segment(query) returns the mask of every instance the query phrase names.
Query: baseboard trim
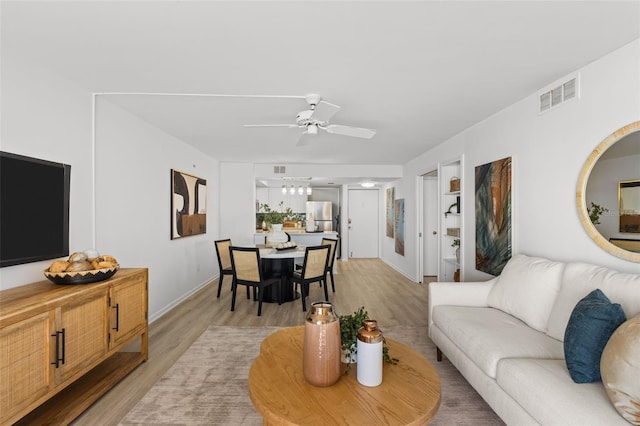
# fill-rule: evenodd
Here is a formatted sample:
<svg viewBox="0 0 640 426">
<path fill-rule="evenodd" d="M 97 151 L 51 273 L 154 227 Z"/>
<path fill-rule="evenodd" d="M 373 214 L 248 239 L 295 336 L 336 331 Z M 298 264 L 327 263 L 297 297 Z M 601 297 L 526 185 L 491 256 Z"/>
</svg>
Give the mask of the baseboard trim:
<svg viewBox="0 0 640 426">
<path fill-rule="evenodd" d="M 210 285 L 218 281 L 219 275 L 218 275 L 200 284 L 196 287 L 171 303 L 167 305 L 160 310 L 149 318 L 149 324 L 151 324 L 155 321 L 159 319 L 164 315 L 201 290 Z"/>
<path fill-rule="evenodd" d="M 384 259 L 382 258 L 378 258 L 382 261 L 387 265 L 402 275 L 406 278 L 415 283 L 417 283 L 415 279 L 415 277 L 410 276 L 403 271 L 399 269 L 394 265 L 388 262 Z"/>
</svg>

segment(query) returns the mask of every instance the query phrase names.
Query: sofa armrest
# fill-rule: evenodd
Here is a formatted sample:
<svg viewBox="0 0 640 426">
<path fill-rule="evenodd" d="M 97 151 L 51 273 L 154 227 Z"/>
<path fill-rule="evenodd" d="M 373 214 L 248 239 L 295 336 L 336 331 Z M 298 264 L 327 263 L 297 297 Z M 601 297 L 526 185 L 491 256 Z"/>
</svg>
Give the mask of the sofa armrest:
<svg viewBox="0 0 640 426">
<path fill-rule="evenodd" d="M 440 305 L 464 306 L 477 307 L 487 307 L 487 298 L 493 286 L 497 281 L 497 277 L 485 282 L 433 282 L 429 284 L 428 293 L 428 319 L 429 335 L 431 335 L 432 319 L 432 312 L 434 307 Z"/>
</svg>

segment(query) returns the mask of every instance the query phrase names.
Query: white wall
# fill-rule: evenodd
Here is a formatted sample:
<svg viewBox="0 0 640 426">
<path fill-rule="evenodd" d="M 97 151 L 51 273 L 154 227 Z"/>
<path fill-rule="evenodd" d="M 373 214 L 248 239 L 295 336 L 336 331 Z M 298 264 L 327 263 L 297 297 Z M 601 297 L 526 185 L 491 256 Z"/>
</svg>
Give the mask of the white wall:
<svg viewBox="0 0 640 426">
<path fill-rule="evenodd" d="M 255 231 L 255 215 L 256 211 L 255 204 L 255 190 L 254 165 L 250 163 L 235 163 L 221 162 L 220 167 L 219 179 L 220 191 L 220 220 L 219 224 L 220 238 L 230 238 L 233 245 L 241 245 L 254 244 L 253 235 Z"/>
<path fill-rule="evenodd" d="M 379 241 L 381 241 L 380 257 L 392 267 L 407 277 L 412 280 L 418 281 L 415 270 L 416 258 L 418 251 L 416 201 L 417 201 L 415 179 L 404 178 L 386 186 L 380 190 L 380 199 L 382 206 L 380 212 L 380 220 L 381 224 L 380 229 Z M 395 252 L 395 238 L 388 237 L 386 234 L 386 189 L 390 187 L 395 187 L 395 199 L 404 199 L 405 225 L 405 240 L 404 244 L 405 250 L 405 254 L 401 255 Z"/>
<path fill-rule="evenodd" d="M 83 250 L 93 246 L 92 184 L 92 128 L 91 113 L 92 97 L 90 93 L 68 81 L 25 63 L 3 51 L 1 79 L 1 111 L 0 150 L 71 165 L 70 214 L 70 250 Z M 6 289 L 45 279 L 42 271 L 49 266 L 50 260 L 0 268 L 0 289 Z"/>
<path fill-rule="evenodd" d="M 592 242 L 581 225 L 576 208 L 575 196 L 578 177 L 583 164 L 593 149 L 614 130 L 640 119 L 640 39 L 580 69 L 581 97 L 542 115 L 537 114 L 538 92 L 528 97 L 466 130 L 407 164 L 404 178 L 394 183 L 397 198 L 405 198 L 406 226 L 406 256 L 401 259 L 391 251 L 390 241 L 385 244 L 383 255 L 385 261 L 413 276 L 417 268 L 416 224 L 414 198 L 416 177 L 434 168 L 434 163 L 447 161 L 464 153 L 464 160 L 462 206 L 474 206 L 474 167 L 509 156 L 513 157 L 513 244 L 514 252 L 566 261 L 582 261 L 599 264 L 622 271 L 640 273 L 640 265 L 611 255 Z M 468 208 L 464 212 L 463 251 L 463 272 L 466 281 L 488 279 L 488 275 L 475 270 L 475 216 Z"/>
<path fill-rule="evenodd" d="M 96 247 L 100 252 L 114 255 L 123 267 L 149 267 L 149 304 L 150 320 L 155 319 L 202 286 L 212 281 L 219 274 L 214 245 L 218 235 L 218 162 L 194 148 L 148 124 L 97 95 L 96 122 Z M 207 179 L 207 233 L 171 240 L 171 168 Z"/>
<path fill-rule="evenodd" d="M 148 267 L 150 276 L 149 295 L 149 316 L 153 320 L 204 284 L 215 278 L 218 273 L 213 242 L 218 237 L 218 166 L 216 161 L 150 126 L 107 102 L 99 102 L 96 123 L 96 136 L 95 182 L 94 170 L 92 118 L 93 96 L 91 92 L 55 75 L 3 53 L 2 70 L 1 150 L 71 164 L 70 225 L 70 248 L 72 252 L 94 247 L 102 252 L 114 255 L 123 267 Z M 170 241 L 170 171 L 172 167 L 208 179 L 208 234 Z M 0 268 L 0 289 L 8 289 L 44 279 L 42 271 L 49 266 L 50 260 Z"/>
</svg>

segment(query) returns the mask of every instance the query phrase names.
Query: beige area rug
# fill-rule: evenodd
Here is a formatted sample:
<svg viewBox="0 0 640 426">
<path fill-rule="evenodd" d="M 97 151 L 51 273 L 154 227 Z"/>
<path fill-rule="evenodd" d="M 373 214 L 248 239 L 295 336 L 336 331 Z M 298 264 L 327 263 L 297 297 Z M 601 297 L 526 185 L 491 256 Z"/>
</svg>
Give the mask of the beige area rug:
<svg viewBox="0 0 640 426">
<path fill-rule="evenodd" d="M 153 387 L 123 420 L 120 425 L 262 425 L 262 418 L 254 409 L 248 394 L 248 371 L 253 360 L 258 354 L 261 341 L 279 327 L 242 327 L 210 326 Z M 426 328 L 414 327 L 395 327 L 383 329 L 384 335 L 406 344 L 422 354 L 434 364 L 440 376 L 442 385 L 442 396 L 440 408 L 431 425 L 500 425 L 504 424 L 446 358 L 438 364 L 435 360 L 435 347 L 428 338 Z"/>
</svg>

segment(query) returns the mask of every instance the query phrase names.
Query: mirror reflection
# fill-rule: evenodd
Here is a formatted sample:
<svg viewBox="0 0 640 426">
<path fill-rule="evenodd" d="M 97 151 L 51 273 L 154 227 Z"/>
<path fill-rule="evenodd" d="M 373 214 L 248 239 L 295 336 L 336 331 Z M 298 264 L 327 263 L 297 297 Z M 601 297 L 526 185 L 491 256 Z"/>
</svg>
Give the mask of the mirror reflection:
<svg viewBox="0 0 640 426">
<path fill-rule="evenodd" d="M 635 261 L 640 261 L 640 121 L 621 128 L 603 141 L 593 152 L 583 168 L 578 187 L 578 206 L 584 227 L 598 245 L 615 255 Z"/>
<path fill-rule="evenodd" d="M 619 183 L 618 191 L 619 193 L 618 200 L 619 210 L 620 214 L 619 219 L 619 232 L 624 233 L 636 233 L 640 234 L 640 180 L 633 180 L 629 181 L 624 181 Z"/>
</svg>

